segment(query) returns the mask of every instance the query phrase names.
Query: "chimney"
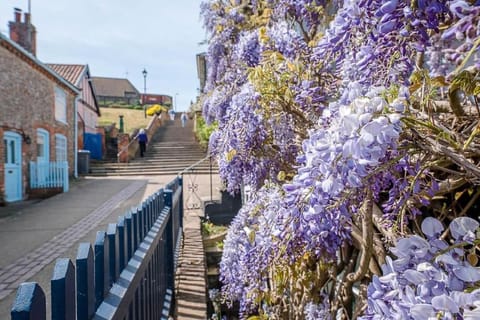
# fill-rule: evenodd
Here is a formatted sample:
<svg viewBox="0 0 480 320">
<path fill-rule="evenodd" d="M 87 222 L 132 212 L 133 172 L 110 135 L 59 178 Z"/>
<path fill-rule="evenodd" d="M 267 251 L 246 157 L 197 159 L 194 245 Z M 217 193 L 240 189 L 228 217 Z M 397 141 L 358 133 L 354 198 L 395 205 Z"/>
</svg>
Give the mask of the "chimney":
<svg viewBox="0 0 480 320">
<path fill-rule="evenodd" d="M 14 21 L 9 21 L 10 39 L 18 44 L 26 50 L 36 56 L 36 31 L 35 27 L 31 23 L 31 17 L 30 13 L 25 12 L 24 17 L 25 21 L 22 23 L 21 18 L 22 11 L 18 8 L 14 8 Z"/>
<path fill-rule="evenodd" d="M 15 22 L 20 23 L 21 21 L 21 16 L 22 10 L 18 8 L 14 8 L 14 16 Z"/>
<path fill-rule="evenodd" d="M 25 12 L 24 15 L 25 20 L 25 24 L 30 24 L 30 13 Z"/>
</svg>

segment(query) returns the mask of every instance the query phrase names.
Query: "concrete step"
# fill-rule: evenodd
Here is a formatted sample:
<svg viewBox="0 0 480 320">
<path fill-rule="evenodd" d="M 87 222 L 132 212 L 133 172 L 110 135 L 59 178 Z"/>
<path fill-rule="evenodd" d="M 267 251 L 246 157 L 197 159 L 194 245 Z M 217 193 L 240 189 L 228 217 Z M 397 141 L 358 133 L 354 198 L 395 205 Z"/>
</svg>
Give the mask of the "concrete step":
<svg viewBox="0 0 480 320">
<path fill-rule="evenodd" d="M 189 165 L 173 165 L 169 166 L 153 166 L 147 167 L 149 166 L 123 167 L 90 167 L 90 172 L 94 173 L 109 172 L 129 172 L 127 171 L 136 172 L 147 172 L 171 170 L 178 171 L 185 169 L 189 167 Z M 204 165 L 195 166 L 194 170 L 210 170 L 210 166 Z M 212 165 L 212 170 L 218 171 L 218 167 Z"/>
<path fill-rule="evenodd" d="M 182 129 L 180 118 L 173 121 L 166 121 L 151 138 L 146 151 L 145 157 L 133 159 L 128 163 L 121 163 L 102 161 L 93 161 L 90 166 L 90 176 L 123 176 L 146 175 L 168 175 L 177 174 L 187 168 L 195 164 L 200 160 L 205 158 L 206 152 L 199 145 L 195 138 L 193 131 L 193 121 L 187 121 L 187 126 Z M 217 175 L 218 169 L 216 165 L 211 166 L 209 161 L 205 161 L 195 167 L 195 173 L 208 174 L 212 172 Z"/>
<path fill-rule="evenodd" d="M 138 171 L 113 172 L 92 172 L 87 175 L 89 176 L 96 177 L 119 176 L 130 176 L 147 175 L 151 176 L 168 175 L 176 175 L 182 172 L 182 170 L 164 170 L 162 171 L 152 171 L 148 172 Z M 197 174 L 218 174 L 218 171 L 214 171 L 210 172 L 211 171 L 204 169 L 206 170 L 196 170 L 192 173 Z"/>
<path fill-rule="evenodd" d="M 185 165 L 189 166 L 196 163 L 203 158 L 193 157 L 192 158 L 176 159 L 171 158 L 167 159 L 150 159 L 144 158 L 141 160 L 135 159 L 128 163 L 122 163 L 112 162 L 100 164 L 100 163 L 91 164 L 90 167 L 93 168 L 123 168 L 128 167 L 133 168 L 138 167 L 157 166 L 162 167 L 160 166 Z M 210 162 L 207 160 L 199 164 L 205 166 L 210 165 Z M 211 165 L 216 165 L 213 161 Z"/>
</svg>

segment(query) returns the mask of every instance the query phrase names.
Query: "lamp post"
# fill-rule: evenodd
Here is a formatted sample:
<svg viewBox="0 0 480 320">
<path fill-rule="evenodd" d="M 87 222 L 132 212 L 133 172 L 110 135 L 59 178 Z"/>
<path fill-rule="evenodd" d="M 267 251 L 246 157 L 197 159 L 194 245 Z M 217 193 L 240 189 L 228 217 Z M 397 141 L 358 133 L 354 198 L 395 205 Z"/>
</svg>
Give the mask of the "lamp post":
<svg viewBox="0 0 480 320">
<path fill-rule="evenodd" d="M 175 93 L 174 109 L 175 112 L 177 108 L 177 97 L 179 94 L 180 93 Z"/>
<path fill-rule="evenodd" d="M 144 101 L 146 97 L 146 84 L 147 70 L 144 68 L 142 72 L 144 79 L 144 95 L 142 101 L 144 112 L 144 116 L 146 119 L 147 115 L 146 112 L 146 108 L 145 101 Z"/>
</svg>

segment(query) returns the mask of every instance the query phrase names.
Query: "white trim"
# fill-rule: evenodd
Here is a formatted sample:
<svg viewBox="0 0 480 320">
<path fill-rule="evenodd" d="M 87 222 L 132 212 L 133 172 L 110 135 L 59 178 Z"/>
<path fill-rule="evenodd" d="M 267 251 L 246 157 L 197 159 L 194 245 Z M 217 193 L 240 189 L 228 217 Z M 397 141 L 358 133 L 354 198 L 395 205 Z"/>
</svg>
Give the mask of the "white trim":
<svg viewBox="0 0 480 320">
<path fill-rule="evenodd" d="M 74 151 L 74 178 L 78 178 L 78 100 L 81 98 L 77 95 L 74 99 L 74 139 L 73 137 L 74 148 L 73 153 Z"/>
</svg>

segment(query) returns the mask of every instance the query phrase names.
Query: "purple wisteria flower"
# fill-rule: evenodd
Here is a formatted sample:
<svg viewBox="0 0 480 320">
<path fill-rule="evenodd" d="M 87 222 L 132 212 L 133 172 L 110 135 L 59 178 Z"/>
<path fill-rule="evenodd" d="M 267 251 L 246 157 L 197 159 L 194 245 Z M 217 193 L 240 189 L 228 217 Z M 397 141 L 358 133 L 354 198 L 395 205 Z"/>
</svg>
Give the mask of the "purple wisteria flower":
<svg viewBox="0 0 480 320">
<path fill-rule="evenodd" d="M 284 185 L 285 199 L 289 209 L 282 219 L 288 223 L 280 238 L 289 240 L 284 242 L 288 253 L 294 252 L 300 256 L 307 252 L 312 252 L 320 259 L 327 261 L 335 259 L 337 250 L 349 237 L 349 229 L 352 215 L 358 210 L 360 201 L 351 201 L 357 197 L 362 197 L 361 188 L 365 186 L 367 177 L 388 159 L 389 152 L 396 149 L 401 128 L 400 117 L 392 110 L 388 113 L 382 113 L 388 109 L 388 103 L 380 95 L 382 88 L 374 88 L 367 92 L 352 84 L 352 92 L 343 100 L 352 102 L 343 104 L 333 103 L 318 123 L 328 122 L 328 127 L 319 126 L 319 130 L 311 130 L 309 139 L 303 141 L 303 155 L 299 158 L 300 164 L 297 174 L 290 183 Z M 344 197 L 347 192 L 356 196 Z"/>
<path fill-rule="evenodd" d="M 275 235 L 279 234 L 277 216 L 284 209 L 282 205 L 280 189 L 274 186 L 266 186 L 256 192 L 250 202 L 243 206 L 231 224 L 224 243 L 224 249 L 220 266 L 220 279 L 223 285 L 222 292 L 229 301 L 239 301 L 241 314 L 246 315 L 254 312 L 260 307 L 258 298 L 262 293 L 267 291 L 269 278 L 268 269 L 276 255 L 281 249 L 275 239 Z"/>
<path fill-rule="evenodd" d="M 439 319 L 475 319 L 479 315 L 480 291 L 475 284 L 480 280 L 480 269 L 471 266 L 464 256 L 466 252 L 460 247 L 450 246 L 448 242 L 440 238 L 444 228 L 440 221 L 430 217 L 423 220 L 422 231 L 427 239 L 414 235 L 399 240 L 396 246 L 390 249 L 396 257 L 394 260 L 387 256 L 387 264 L 382 267 L 383 275 L 374 277 L 368 288 L 368 309 L 363 319 Z M 480 225 L 477 221 L 467 217 L 461 217 L 452 221 L 450 225 L 450 232 L 456 244 L 466 240 L 471 243 L 477 237 L 471 236 Z"/>
</svg>

